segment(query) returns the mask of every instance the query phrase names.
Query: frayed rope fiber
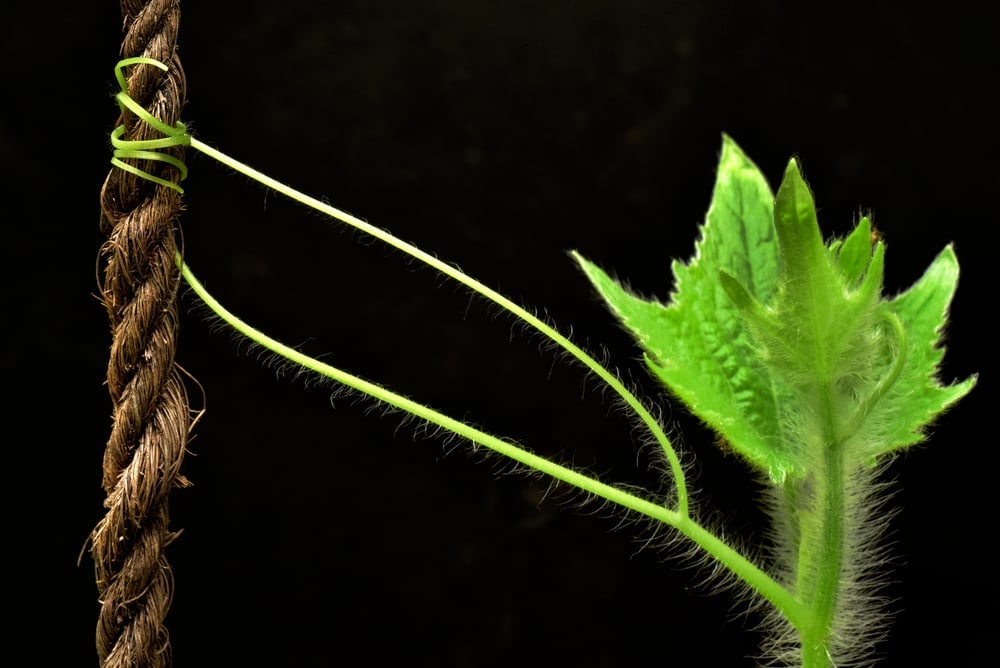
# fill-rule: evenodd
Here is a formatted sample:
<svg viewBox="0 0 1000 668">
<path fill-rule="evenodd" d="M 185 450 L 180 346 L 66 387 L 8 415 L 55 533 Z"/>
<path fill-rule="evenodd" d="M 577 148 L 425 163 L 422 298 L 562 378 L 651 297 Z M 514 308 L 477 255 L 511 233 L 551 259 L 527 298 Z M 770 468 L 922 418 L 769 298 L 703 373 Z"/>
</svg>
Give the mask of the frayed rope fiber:
<svg viewBox="0 0 1000 668">
<path fill-rule="evenodd" d="M 135 171 L 113 166 L 101 191 L 101 227 L 107 238 L 100 251 L 103 274 L 100 289 L 113 333 L 106 381 L 113 405 L 113 424 L 104 454 L 103 479 L 106 512 L 89 537 L 100 603 L 96 642 L 100 665 L 106 668 L 133 667 L 165 667 L 171 664 L 169 638 L 164 622 L 173 594 L 173 581 L 164 548 L 177 536 L 169 528 L 168 495 L 173 488 L 190 484 L 179 472 L 193 421 L 181 372 L 175 361 L 178 331 L 178 286 L 176 226 L 181 204 L 180 190 L 163 184 L 176 184 L 182 176 L 174 165 L 184 157 L 183 146 L 170 146 L 163 151 L 176 161 L 132 158 Z M 166 71 L 145 63 L 132 64 L 126 72 L 128 96 L 155 118 L 169 126 L 177 123 L 185 101 L 185 79 L 177 53 L 180 0 L 121 0 L 124 23 L 122 58 L 151 58 L 167 65 Z M 162 137 L 154 127 L 124 108 L 117 129 L 124 141 L 149 141 Z"/>
</svg>

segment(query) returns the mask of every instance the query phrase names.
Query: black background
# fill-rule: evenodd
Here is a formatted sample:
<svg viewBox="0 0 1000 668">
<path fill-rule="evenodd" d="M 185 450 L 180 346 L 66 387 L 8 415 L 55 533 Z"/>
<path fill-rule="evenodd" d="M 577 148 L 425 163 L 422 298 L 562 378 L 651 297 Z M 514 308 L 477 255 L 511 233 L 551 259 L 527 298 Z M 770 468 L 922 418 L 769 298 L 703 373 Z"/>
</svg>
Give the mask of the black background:
<svg viewBox="0 0 1000 668">
<path fill-rule="evenodd" d="M 708 202 L 723 131 L 733 136 L 775 184 L 790 155 L 801 157 L 827 233 L 844 234 L 861 212 L 872 212 L 888 243 L 887 291 L 907 288 L 946 243 L 955 242 L 964 275 L 952 312 L 945 380 L 982 373 L 978 390 L 935 425 L 930 441 L 893 462 L 900 515 L 892 525 L 899 560 L 888 591 L 900 611 L 878 665 L 982 665 L 991 635 L 996 592 L 988 550 L 996 455 L 986 413 L 991 396 L 995 199 L 1000 189 L 992 92 L 997 64 L 987 18 L 970 2 L 916 9 L 907 3 L 826 4 L 823 10 L 776 2 L 285 2 L 184 3 L 180 42 L 190 90 L 185 116 L 197 137 L 264 171 L 391 230 L 524 303 L 542 310 L 655 397 L 635 350 L 564 253 L 572 247 L 629 280 L 640 293 L 668 296 L 671 258 L 688 258 Z M 413 663 L 439 666 L 550 665 L 750 665 L 758 640 L 741 602 L 697 588 L 704 572 L 678 566 L 668 550 L 638 549 L 644 531 L 543 498 L 544 482 L 493 475 L 494 467 L 367 411 L 367 403 L 329 399 L 333 389 L 283 377 L 207 322 L 187 295 L 178 360 L 204 385 L 207 410 L 183 469 L 195 486 L 173 495 L 174 526 L 185 531 L 169 551 L 178 587 L 169 620 L 177 666 Z M 96 292 L 99 187 L 107 171 L 120 19 L 115 2 L 10 9 L 2 40 L 5 101 L 0 110 L 7 272 L 1 361 L 6 383 L 7 593 L 10 665 L 92 665 L 97 603 L 89 557 L 75 563 L 88 533 L 101 516 L 100 460 L 109 429 L 110 402 L 102 385 L 110 335 Z M 183 228 L 188 262 L 223 303 L 258 327 L 323 359 L 613 480 L 653 485 L 627 419 L 610 410 L 590 381 L 465 291 L 191 152 Z M 664 405 L 696 467 L 692 483 L 733 536 L 752 543 L 760 529 L 755 484 L 678 408 Z"/>
</svg>

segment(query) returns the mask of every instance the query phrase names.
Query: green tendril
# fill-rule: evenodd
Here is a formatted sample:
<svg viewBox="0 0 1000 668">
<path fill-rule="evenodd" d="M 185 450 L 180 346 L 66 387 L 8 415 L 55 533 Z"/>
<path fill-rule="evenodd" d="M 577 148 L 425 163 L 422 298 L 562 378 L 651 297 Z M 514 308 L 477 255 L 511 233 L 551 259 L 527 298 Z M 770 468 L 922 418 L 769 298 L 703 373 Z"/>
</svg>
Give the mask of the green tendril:
<svg viewBox="0 0 1000 668">
<path fill-rule="evenodd" d="M 895 353 L 892 364 L 888 372 L 879 382 L 873 390 L 859 405 L 847 423 L 846 433 L 850 435 L 859 430 L 877 403 L 883 399 L 899 378 L 906 363 L 907 355 L 906 347 L 907 345 L 906 332 L 903 324 L 899 317 L 894 313 L 887 311 L 884 316 L 894 340 Z M 874 459 L 870 464 L 875 464 Z"/>
<path fill-rule="evenodd" d="M 123 124 L 117 126 L 111 133 L 111 144 L 114 149 L 111 161 L 112 165 L 141 178 L 175 190 L 182 195 L 184 191 L 179 184 L 154 175 L 124 160 L 142 160 L 164 162 L 176 168 L 180 173 L 180 182 L 187 178 L 188 168 L 180 159 L 158 150 L 178 146 L 188 146 L 192 142 L 186 127 L 180 120 L 173 127 L 156 118 L 129 96 L 127 82 L 123 71 L 125 67 L 138 64 L 152 65 L 164 71 L 168 70 L 168 66 L 157 60 L 146 57 L 134 57 L 121 60 L 115 65 L 115 76 L 121 90 L 115 97 L 122 112 L 129 111 L 152 128 L 164 135 L 162 138 L 149 140 L 129 140 L 123 139 L 126 130 Z"/>
</svg>

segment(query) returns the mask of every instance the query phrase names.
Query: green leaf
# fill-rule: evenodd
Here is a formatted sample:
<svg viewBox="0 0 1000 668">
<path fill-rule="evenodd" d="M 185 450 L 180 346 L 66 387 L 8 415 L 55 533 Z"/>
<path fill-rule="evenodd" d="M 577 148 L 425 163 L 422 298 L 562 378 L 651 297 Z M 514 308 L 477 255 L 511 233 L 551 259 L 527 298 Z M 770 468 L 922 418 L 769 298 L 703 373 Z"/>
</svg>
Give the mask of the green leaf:
<svg viewBox="0 0 1000 668">
<path fill-rule="evenodd" d="M 779 252 L 773 219 L 773 195 L 759 170 L 729 137 L 725 136 L 711 205 L 693 258 L 687 263 L 674 262 L 675 287 L 669 305 L 636 296 L 593 264 L 576 255 L 578 262 L 608 305 L 643 345 L 651 371 L 701 419 L 720 434 L 734 450 L 778 482 L 797 467 L 792 453 L 781 447 L 788 442 L 781 414 L 782 390 L 775 386 L 757 353 L 748 329 L 718 276 L 722 270 L 759 302 L 769 301 L 779 286 Z"/>
<path fill-rule="evenodd" d="M 976 375 L 956 384 L 942 385 L 938 379 L 938 367 L 946 351 L 941 343 L 950 304 L 957 286 L 959 266 L 953 247 L 949 244 L 935 259 L 918 282 L 905 292 L 888 302 L 887 307 L 900 318 L 906 332 L 906 359 L 899 378 L 873 413 L 870 421 L 878 427 L 879 437 L 872 441 L 868 455 L 873 457 L 921 442 L 924 438 L 923 429 L 937 416 L 971 391 L 977 380 Z"/>
<path fill-rule="evenodd" d="M 871 258 L 872 248 L 871 226 L 868 217 L 863 217 L 855 228 L 841 244 L 837 243 L 831 246 L 831 250 L 837 250 L 837 262 L 845 283 L 849 286 L 854 286 L 860 281 L 868 267 Z"/>
<path fill-rule="evenodd" d="M 830 412 L 828 393 L 835 392 L 835 386 L 854 374 L 880 352 L 871 336 L 881 286 L 883 247 L 880 243 L 873 254 L 870 244 L 866 254 L 857 250 L 857 229 L 844 245 L 836 242 L 828 248 L 824 245 L 818 224 L 813 196 L 801 175 L 798 162 L 791 160 L 776 197 L 774 218 L 781 256 L 781 289 L 769 310 L 769 319 L 763 320 L 748 314 L 751 327 L 762 348 L 769 369 L 799 395 L 794 411 L 818 414 Z M 845 272 L 834 260 L 834 246 L 852 254 L 849 280 L 845 280 Z"/>
<path fill-rule="evenodd" d="M 922 440 L 922 428 L 971 389 L 976 378 L 944 387 L 935 378 L 944 351 L 938 344 L 959 272 L 952 248 L 946 248 L 915 286 L 890 302 L 881 299 L 886 245 L 872 236 L 871 223 L 864 217 L 846 239 L 823 243 L 812 195 L 795 160 L 790 161 L 775 197 L 758 169 L 729 137 L 724 138 L 712 200 L 694 256 L 688 263 L 673 261 L 674 289 L 667 304 L 638 296 L 581 256 L 573 255 L 611 309 L 644 347 L 646 361 L 654 375 L 697 416 L 722 436 L 730 448 L 780 484 L 790 475 L 802 479 L 823 456 L 823 448 L 842 447 L 850 460 L 870 462 L 881 455 Z"/>
</svg>

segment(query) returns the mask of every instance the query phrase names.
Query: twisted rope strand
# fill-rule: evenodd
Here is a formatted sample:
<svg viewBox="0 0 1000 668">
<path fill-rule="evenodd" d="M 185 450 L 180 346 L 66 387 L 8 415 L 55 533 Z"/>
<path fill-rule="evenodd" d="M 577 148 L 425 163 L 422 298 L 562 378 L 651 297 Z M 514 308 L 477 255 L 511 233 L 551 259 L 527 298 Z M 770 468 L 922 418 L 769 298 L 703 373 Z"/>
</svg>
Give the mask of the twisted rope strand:
<svg viewBox="0 0 1000 668">
<path fill-rule="evenodd" d="M 91 547 L 101 608 L 97 628 L 97 652 L 104 668 L 167 667 L 171 662 L 168 634 L 164 622 L 173 594 L 173 577 L 163 551 L 176 535 L 169 530 L 168 495 L 172 488 L 189 484 L 179 471 L 192 423 L 184 382 L 174 361 L 178 329 L 177 294 L 180 278 L 176 264 L 177 244 L 174 233 L 181 205 L 180 192 L 162 183 L 176 184 L 181 176 L 172 161 L 138 158 L 130 163 L 141 173 L 113 167 L 101 191 L 101 226 L 108 238 L 100 250 L 104 272 L 101 291 L 113 334 L 106 380 L 113 405 L 113 424 L 104 455 L 103 484 L 107 513 L 92 532 Z M 121 0 L 125 31 L 122 46 L 122 57 L 148 57 L 169 65 L 167 71 L 142 63 L 132 65 L 127 72 L 128 95 L 155 118 L 171 126 L 178 121 L 185 99 L 185 79 L 176 50 L 180 0 Z M 119 117 L 122 138 L 128 142 L 159 139 L 158 131 L 125 109 Z M 183 146 L 170 146 L 162 151 L 183 163 Z M 163 181 L 150 181 L 140 173 L 151 174 Z"/>
</svg>

